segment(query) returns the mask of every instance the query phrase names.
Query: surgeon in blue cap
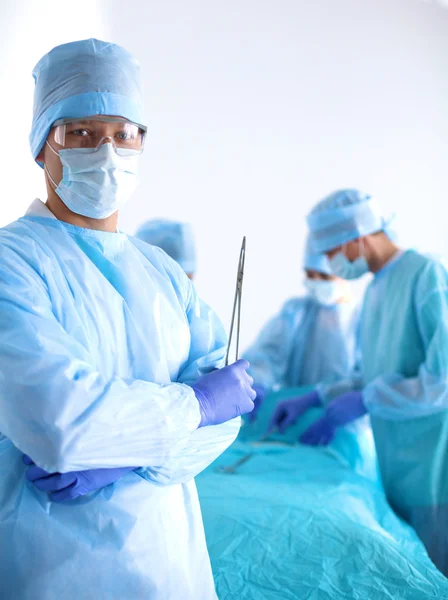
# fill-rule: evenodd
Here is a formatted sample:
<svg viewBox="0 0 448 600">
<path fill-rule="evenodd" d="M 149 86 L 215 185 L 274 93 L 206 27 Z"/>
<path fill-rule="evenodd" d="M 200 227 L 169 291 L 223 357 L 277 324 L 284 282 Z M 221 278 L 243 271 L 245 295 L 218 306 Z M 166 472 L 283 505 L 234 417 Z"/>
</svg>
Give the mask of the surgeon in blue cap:
<svg viewBox="0 0 448 600">
<path fill-rule="evenodd" d="M 194 238 L 192 228 L 190 224 L 177 221 L 173 221 L 165 219 L 150 219 L 140 226 L 135 235 L 139 239 L 147 243 L 157 246 L 163 250 L 174 260 L 181 266 L 189 278 L 193 280 L 196 270 L 196 255 Z"/>
<path fill-rule="evenodd" d="M 130 198 L 136 186 L 140 156 L 144 148 L 146 129 L 137 62 L 127 51 L 113 44 L 93 39 L 59 45 L 41 59 L 34 69 L 35 93 L 33 123 L 30 137 L 32 156 L 44 170 L 48 196 L 45 203 L 36 199 L 24 217 L 0 230 L 0 537 L 4 551 L 0 557 L 0 598 L 45 600 L 91 598 L 118 599 L 131 598 L 211 600 L 216 598 L 194 478 L 234 441 L 240 426 L 240 415 L 252 411 L 255 395 L 245 359 L 223 368 L 227 337 L 215 312 L 202 302 L 181 267 L 163 251 L 118 231 L 118 211 Z"/>
<path fill-rule="evenodd" d="M 333 272 L 349 279 L 359 278 L 368 271 L 375 275 L 365 294 L 360 329 L 361 367 L 360 378 L 351 378 L 336 385 L 319 387 L 319 401 L 325 404 L 325 415 L 302 436 L 302 442 L 310 444 L 325 444 L 331 440 L 337 428 L 369 411 L 383 484 L 389 501 L 398 514 L 414 527 L 424 543 L 432 560 L 444 574 L 448 576 L 448 270 L 445 262 L 413 250 L 402 250 L 396 244 L 391 220 L 375 198 L 354 189 L 337 191 L 319 202 L 307 218 L 314 251 L 327 253 Z"/>
<path fill-rule="evenodd" d="M 274 389 L 285 387 L 314 386 L 321 382 L 330 382 L 348 377 L 354 368 L 357 357 L 357 332 L 359 317 L 358 307 L 352 296 L 346 281 L 333 274 L 327 257 L 322 253 L 314 253 L 308 240 L 305 249 L 303 266 L 305 274 L 305 286 L 308 292 L 307 296 L 291 298 L 284 304 L 279 313 L 266 324 L 252 346 L 243 355 L 251 364 L 250 373 L 254 380 L 254 387 L 257 392 L 255 403 L 255 410 L 248 415 L 249 420 L 253 421 L 267 393 Z M 284 415 L 284 419 L 276 417 L 276 426 L 282 431 L 286 428 L 292 415 Z"/>
</svg>

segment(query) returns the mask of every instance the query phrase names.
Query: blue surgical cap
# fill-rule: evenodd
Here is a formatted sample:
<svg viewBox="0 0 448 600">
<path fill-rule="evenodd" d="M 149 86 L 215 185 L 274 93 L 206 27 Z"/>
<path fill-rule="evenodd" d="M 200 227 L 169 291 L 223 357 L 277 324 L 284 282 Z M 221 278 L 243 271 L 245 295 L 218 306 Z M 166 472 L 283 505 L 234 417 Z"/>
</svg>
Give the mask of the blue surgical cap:
<svg viewBox="0 0 448 600">
<path fill-rule="evenodd" d="M 354 239 L 380 231 L 384 231 L 393 240 L 395 236 L 389 228 L 391 219 L 386 218 L 377 200 L 371 196 L 355 189 L 345 189 L 333 193 L 319 202 L 307 217 L 310 235 L 312 250 L 317 253 L 330 251 Z"/>
<path fill-rule="evenodd" d="M 129 53 L 118 45 L 94 39 L 89 39 L 65 44 L 55 47 L 38 62 L 33 71 L 35 83 L 33 118 L 30 141 L 33 158 L 37 157 L 46 140 L 51 127 L 56 120 L 63 118 L 78 118 L 99 115 L 119 116 L 144 126 L 144 117 L 142 95 L 140 85 L 140 70 L 138 61 Z"/>
<path fill-rule="evenodd" d="M 187 223 L 165 220 L 150 220 L 143 224 L 134 235 L 138 238 L 143 241 L 161 248 L 172 258 L 179 264 L 186 273 L 193 274 L 196 270 L 196 261 L 194 237 L 191 225 Z"/>
<path fill-rule="evenodd" d="M 308 238 L 305 248 L 305 252 L 303 264 L 304 269 L 312 270 L 321 273 L 329 275 L 333 274 L 331 269 L 330 264 L 328 259 L 324 253 L 315 253 L 312 251 L 310 238 Z"/>
</svg>

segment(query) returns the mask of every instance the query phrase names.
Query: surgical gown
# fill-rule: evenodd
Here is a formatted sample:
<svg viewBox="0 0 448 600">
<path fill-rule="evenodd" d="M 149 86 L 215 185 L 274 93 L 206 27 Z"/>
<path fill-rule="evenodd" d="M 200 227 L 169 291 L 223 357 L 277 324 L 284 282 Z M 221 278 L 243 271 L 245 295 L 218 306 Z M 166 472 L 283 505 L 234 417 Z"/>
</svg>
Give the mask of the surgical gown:
<svg viewBox="0 0 448 600">
<path fill-rule="evenodd" d="M 319 305 L 313 298 L 307 297 L 289 299 L 277 315 L 267 323 L 253 345 L 243 355 L 251 364 L 250 373 L 256 383 L 270 389 L 281 387 L 294 387 L 314 385 L 322 381 L 330 382 L 349 376 L 357 360 L 357 338 L 359 318 L 359 311 L 354 303 L 344 303 L 329 307 Z"/>
<path fill-rule="evenodd" d="M 448 575 L 448 271 L 442 262 L 411 250 L 404 253 L 378 273 L 366 292 L 361 321 L 361 369 L 364 386 L 364 400 L 371 417 L 382 479 L 390 504 L 400 516 L 413 525 L 426 547 L 431 558 L 441 571 Z"/>
<path fill-rule="evenodd" d="M 194 478 L 233 442 L 239 430 L 240 418 L 218 426 L 197 429 L 201 414 L 193 391 L 188 385 L 203 373 L 222 365 L 226 341 L 224 331 L 214 312 L 198 299 L 194 288 L 181 269 L 163 251 L 125 235 L 78 228 L 55 219 L 42 203 L 36 201 L 28 215 L 0 231 L 0 535 L 2 550 L 0 558 L 0 597 L 17 600 L 108 599 L 212 600 L 216 598 Z M 21 453 L 29 454 L 39 466 L 51 472 L 140 465 L 113 485 L 70 502 L 58 504 L 26 480 Z"/>
</svg>

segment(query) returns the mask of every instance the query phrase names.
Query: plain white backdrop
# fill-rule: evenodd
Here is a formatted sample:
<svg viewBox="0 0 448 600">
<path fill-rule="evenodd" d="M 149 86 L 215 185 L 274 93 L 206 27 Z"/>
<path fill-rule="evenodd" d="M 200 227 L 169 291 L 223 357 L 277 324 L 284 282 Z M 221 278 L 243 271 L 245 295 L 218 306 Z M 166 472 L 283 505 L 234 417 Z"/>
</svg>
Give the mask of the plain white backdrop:
<svg viewBox="0 0 448 600">
<path fill-rule="evenodd" d="M 248 240 L 243 309 L 242 344 L 247 346 L 261 326 L 288 296 L 303 293 L 301 264 L 305 232 L 305 216 L 317 199 L 339 187 L 359 187 L 377 196 L 388 211 L 397 212 L 402 244 L 448 255 L 448 75 L 448 10 L 435 1 L 411 0 L 209 0 L 107 0 L 67 2 L 25 0 L 0 6 L 0 51 L 1 112 L 7 136 L 0 147 L 3 186 L 0 226 L 22 215 L 35 196 L 45 199 L 42 171 L 31 161 L 27 140 L 31 119 L 33 83 L 30 72 L 39 58 L 57 44 L 93 36 L 122 44 L 141 61 L 149 133 L 141 170 L 141 184 L 131 204 L 122 212 L 120 227 L 131 233 L 148 217 L 166 217 L 190 221 L 195 228 L 198 251 L 198 286 L 201 296 L 217 310 L 228 328 L 233 297 L 238 252 L 243 233 Z"/>
</svg>

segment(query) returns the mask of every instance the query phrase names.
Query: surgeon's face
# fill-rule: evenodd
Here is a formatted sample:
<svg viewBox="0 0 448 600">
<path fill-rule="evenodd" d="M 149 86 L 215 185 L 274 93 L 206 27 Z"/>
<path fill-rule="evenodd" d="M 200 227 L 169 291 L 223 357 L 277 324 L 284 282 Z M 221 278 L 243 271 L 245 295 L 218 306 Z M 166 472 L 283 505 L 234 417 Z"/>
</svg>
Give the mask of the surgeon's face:
<svg viewBox="0 0 448 600">
<path fill-rule="evenodd" d="M 309 269 L 305 269 L 306 277 L 311 280 L 320 280 L 329 281 L 339 279 L 339 278 L 333 275 L 330 275 L 313 270 Z"/>
<path fill-rule="evenodd" d="M 361 255 L 360 240 L 361 238 L 349 241 L 345 245 L 337 247 L 326 253 L 327 257 L 330 259 L 334 258 L 338 253 L 343 253 L 350 262 L 355 261 Z"/>
<path fill-rule="evenodd" d="M 68 149 L 80 150 L 90 148 L 92 152 L 103 144 L 109 143 L 113 145 L 116 152 L 125 151 L 142 152 L 144 143 L 144 133 L 138 125 L 116 116 L 100 115 L 72 121 L 52 127 L 48 136 L 47 140 L 38 156 L 37 160 L 45 164 L 48 178 L 48 172 L 57 185 L 62 179 L 62 165 L 58 154 L 61 150 Z"/>
</svg>

